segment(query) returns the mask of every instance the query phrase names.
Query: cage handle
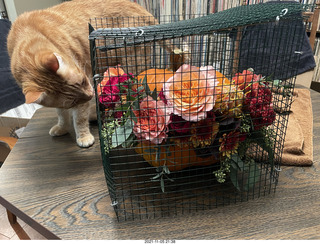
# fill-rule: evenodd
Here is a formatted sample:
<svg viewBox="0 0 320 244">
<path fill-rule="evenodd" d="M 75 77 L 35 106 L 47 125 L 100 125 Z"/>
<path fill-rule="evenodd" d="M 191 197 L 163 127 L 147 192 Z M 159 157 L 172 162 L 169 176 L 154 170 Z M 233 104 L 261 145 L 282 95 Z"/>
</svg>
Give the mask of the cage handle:
<svg viewBox="0 0 320 244">
<path fill-rule="evenodd" d="M 276 21 L 279 22 L 280 18 L 284 16 L 288 13 L 288 8 L 285 8 L 281 10 L 280 15 L 279 14 L 276 18 Z"/>
</svg>

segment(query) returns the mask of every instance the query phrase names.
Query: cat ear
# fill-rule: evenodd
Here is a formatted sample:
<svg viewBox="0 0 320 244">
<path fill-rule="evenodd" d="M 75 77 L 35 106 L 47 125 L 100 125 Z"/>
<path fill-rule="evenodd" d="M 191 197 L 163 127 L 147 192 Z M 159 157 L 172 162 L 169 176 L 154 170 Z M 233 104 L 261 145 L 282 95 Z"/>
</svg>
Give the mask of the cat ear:
<svg viewBox="0 0 320 244">
<path fill-rule="evenodd" d="M 61 74 L 63 74 L 66 67 L 65 63 L 64 63 L 62 58 L 59 54 L 55 53 L 48 54 L 47 52 L 42 58 L 42 63 L 45 68 L 50 71 L 54 73 Z"/>
<path fill-rule="evenodd" d="M 38 101 L 39 99 L 43 93 L 44 92 L 32 91 L 27 91 L 29 92 L 25 93 L 25 96 L 26 104 L 35 103 L 37 103 L 37 99 Z"/>
<path fill-rule="evenodd" d="M 57 58 L 54 54 L 55 53 L 48 54 L 50 53 L 45 53 L 47 54 L 42 55 L 41 60 L 41 62 L 44 68 L 54 73 L 56 73 L 59 68 L 59 62 Z"/>
<path fill-rule="evenodd" d="M 56 71 L 57 74 L 62 75 L 64 74 L 67 69 L 67 67 L 63 60 L 63 59 L 59 54 L 55 53 L 52 54 L 56 57 L 56 59 L 58 62 L 58 69 Z"/>
</svg>

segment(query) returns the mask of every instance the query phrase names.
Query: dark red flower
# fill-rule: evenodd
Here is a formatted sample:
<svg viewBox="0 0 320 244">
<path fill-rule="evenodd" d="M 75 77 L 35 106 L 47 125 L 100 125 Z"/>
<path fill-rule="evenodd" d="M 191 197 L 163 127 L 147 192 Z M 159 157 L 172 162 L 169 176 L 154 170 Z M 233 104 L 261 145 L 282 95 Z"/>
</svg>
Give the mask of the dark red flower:
<svg viewBox="0 0 320 244">
<path fill-rule="evenodd" d="M 158 95 L 161 101 L 162 100 L 167 106 L 167 101 L 165 97 L 163 92 L 163 88 L 162 88 Z"/>
<path fill-rule="evenodd" d="M 241 132 L 239 134 L 239 142 L 241 142 L 245 141 L 247 137 L 247 133 Z"/>
<path fill-rule="evenodd" d="M 272 103 L 272 94 L 271 90 L 267 87 L 263 85 L 257 85 L 259 86 L 254 86 L 251 90 L 246 93 L 245 97 L 244 106 L 244 110 L 248 112 L 249 112 L 250 115 L 253 122 L 254 128 L 254 129 L 258 130 L 265 126 L 271 125 L 275 119 L 275 114 Z"/>
<path fill-rule="evenodd" d="M 123 111 L 115 111 L 114 113 L 114 117 L 116 120 L 120 120 L 124 113 Z"/>
<path fill-rule="evenodd" d="M 220 144 L 219 150 L 222 154 L 222 156 L 230 157 L 232 154 L 237 153 L 238 145 L 239 147 L 240 132 L 235 131 L 231 131 L 231 132 L 227 134 L 225 132 L 223 135 L 219 140 Z"/>
<path fill-rule="evenodd" d="M 107 107 L 114 107 L 116 103 L 120 100 L 120 89 L 118 83 L 119 85 L 119 77 L 110 77 L 110 78 L 106 84 L 102 88 L 102 93 L 99 98 L 100 103 L 104 104 Z"/>
<path fill-rule="evenodd" d="M 216 117 L 214 112 L 213 111 L 209 111 L 208 113 L 207 111 L 207 118 L 215 120 Z"/>
<path fill-rule="evenodd" d="M 215 117 L 211 117 L 213 118 L 207 118 L 203 120 L 201 120 L 196 123 L 192 124 L 191 136 L 191 140 L 195 148 L 196 147 L 205 147 L 210 145 L 213 143 L 216 136 L 219 130 L 219 125 L 220 124 L 215 121 Z"/>
<path fill-rule="evenodd" d="M 171 131 L 173 135 L 181 136 L 182 135 L 190 135 L 191 125 L 191 123 L 190 122 L 185 120 L 180 116 L 172 114 L 171 115 L 171 124 L 170 122 L 169 127 L 170 133 Z"/>
<path fill-rule="evenodd" d="M 102 88 L 102 91 L 100 96 L 99 97 L 99 101 L 108 108 L 113 108 L 117 102 L 118 103 L 120 100 L 120 89 L 119 84 L 126 82 L 131 76 L 132 78 L 132 74 L 122 74 L 124 75 L 115 76 L 111 76 Z M 123 86 L 127 88 L 129 86 L 124 84 Z M 134 88 L 132 92 L 136 92 Z"/>
</svg>

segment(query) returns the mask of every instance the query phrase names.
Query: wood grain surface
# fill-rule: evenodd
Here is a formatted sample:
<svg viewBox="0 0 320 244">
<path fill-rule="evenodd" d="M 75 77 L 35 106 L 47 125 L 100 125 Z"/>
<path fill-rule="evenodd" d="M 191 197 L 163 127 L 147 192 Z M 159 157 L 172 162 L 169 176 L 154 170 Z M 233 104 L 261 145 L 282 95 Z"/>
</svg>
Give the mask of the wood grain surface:
<svg viewBox="0 0 320 244">
<path fill-rule="evenodd" d="M 314 121 L 314 164 L 310 167 L 282 167 L 276 193 L 245 202 L 184 215 L 163 218 L 118 222 L 110 202 L 102 166 L 98 138 L 97 126 L 92 124 L 92 131 L 96 138 L 94 146 L 88 149 L 80 149 L 75 142 L 74 133 L 65 136 L 53 138 L 47 132 L 56 122 L 55 109 L 44 108 L 37 111 L 0 170 L 0 203 L 42 234 L 49 239 L 181 239 L 320 239 L 320 148 L 319 144 L 320 134 L 320 94 L 311 90 Z"/>
</svg>

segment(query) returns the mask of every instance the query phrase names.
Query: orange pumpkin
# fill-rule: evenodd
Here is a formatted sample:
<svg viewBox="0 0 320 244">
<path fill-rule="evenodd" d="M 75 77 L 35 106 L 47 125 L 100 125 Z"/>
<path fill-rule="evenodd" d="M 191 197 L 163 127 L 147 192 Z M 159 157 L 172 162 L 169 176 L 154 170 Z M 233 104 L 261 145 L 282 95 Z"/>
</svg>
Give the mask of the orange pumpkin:
<svg viewBox="0 0 320 244">
<path fill-rule="evenodd" d="M 171 172 L 181 170 L 188 167 L 195 166 L 206 166 L 214 164 L 219 161 L 213 156 L 208 157 L 204 158 L 201 158 L 197 156 L 192 145 L 186 145 L 181 147 L 176 145 L 173 145 L 169 147 L 170 154 L 168 156 L 165 150 L 165 147 L 161 147 L 160 160 L 157 160 L 156 158 L 158 146 L 147 142 L 142 142 L 144 143 L 139 143 L 135 150 L 138 154 L 142 155 L 145 160 L 151 165 L 155 167 L 163 166 L 164 162 Z"/>
<path fill-rule="evenodd" d="M 152 68 L 154 69 L 149 69 L 145 71 L 144 71 L 137 76 L 138 81 L 143 80 L 145 77 L 146 75 L 147 79 L 147 83 L 151 91 L 152 91 L 156 88 L 158 93 L 159 92 L 160 92 L 163 87 L 164 82 L 174 75 L 174 72 L 170 71 L 166 69 L 158 69 Z"/>
<path fill-rule="evenodd" d="M 124 73 L 123 69 L 118 66 L 116 67 L 109 67 L 104 73 L 104 79 L 98 84 L 97 85 L 97 92 L 98 96 L 100 96 L 102 92 L 103 87 L 106 86 L 107 82 L 108 82 L 110 77 L 116 76 L 120 76 L 124 74 Z"/>
</svg>

